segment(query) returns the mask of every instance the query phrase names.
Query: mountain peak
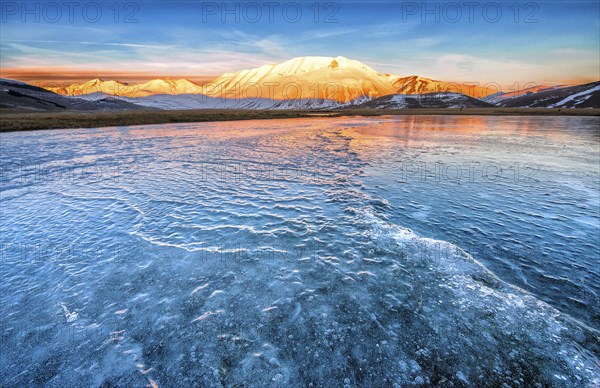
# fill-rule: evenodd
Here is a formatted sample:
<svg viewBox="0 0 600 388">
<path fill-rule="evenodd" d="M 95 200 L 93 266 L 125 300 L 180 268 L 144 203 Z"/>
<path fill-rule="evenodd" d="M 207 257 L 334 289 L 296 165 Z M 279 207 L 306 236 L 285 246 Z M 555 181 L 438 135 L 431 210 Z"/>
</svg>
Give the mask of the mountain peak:
<svg viewBox="0 0 600 388">
<path fill-rule="evenodd" d="M 388 94 L 392 94 L 396 91 L 388 78 L 363 63 L 340 56 L 335 57 L 313 56 L 305 56 L 293 58 L 279 64 L 262 66 L 254 69 L 244 70 L 234 73 L 227 73 L 218 78 L 206 87 L 205 93 L 211 97 L 228 97 L 252 98 L 259 97 L 279 100 L 300 99 L 315 99 L 334 100 L 340 102 L 348 102 L 362 96 L 372 96 L 377 97 Z"/>
</svg>

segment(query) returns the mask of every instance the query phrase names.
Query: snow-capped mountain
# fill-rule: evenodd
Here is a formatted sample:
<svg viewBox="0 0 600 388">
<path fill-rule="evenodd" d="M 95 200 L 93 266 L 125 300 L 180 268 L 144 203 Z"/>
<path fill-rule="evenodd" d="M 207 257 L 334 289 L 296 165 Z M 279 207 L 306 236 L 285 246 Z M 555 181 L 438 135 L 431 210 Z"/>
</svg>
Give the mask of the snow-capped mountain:
<svg viewBox="0 0 600 388">
<path fill-rule="evenodd" d="M 135 97 L 141 97 L 149 95 L 164 94 L 169 94 L 173 95 L 182 94 L 201 94 L 203 90 L 201 86 L 189 80 L 185 79 L 172 80 L 168 79 L 155 79 L 140 85 L 139 86 L 139 90 L 136 92 Z"/>
<path fill-rule="evenodd" d="M 180 94 L 201 94 L 203 90 L 201 86 L 186 79 L 173 80 L 169 79 L 155 79 L 142 84 L 120 82 L 113 80 L 94 79 L 83 83 L 78 83 L 62 87 L 54 87 L 52 86 L 45 88 L 56 93 L 69 96 L 79 96 L 100 93 L 107 95 L 127 97 L 135 98 L 161 94 L 169 94 L 173 95 Z"/>
<path fill-rule="evenodd" d="M 375 98 L 397 92 L 387 76 L 360 62 L 339 56 L 334 58 L 330 57 L 305 57 L 295 58 L 282 63 L 262 66 L 258 68 L 223 74 L 205 87 L 205 94 L 214 97 L 245 98 L 261 97 L 278 100 L 291 99 L 315 99 L 334 100 L 344 103 L 349 102 L 364 96 Z"/>
<path fill-rule="evenodd" d="M 496 105 L 504 107 L 532 107 L 555 108 L 600 108 L 600 81 L 573 86 L 544 90 L 515 97 L 501 100 Z"/>
<path fill-rule="evenodd" d="M 435 93 L 439 92 L 446 93 L 457 93 L 477 98 L 482 98 L 492 91 L 484 86 L 466 83 L 449 82 L 431 79 L 418 76 L 412 76 L 402 77 L 394 75 L 387 75 L 397 94 L 416 94 Z"/>
<path fill-rule="evenodd" d="M 47 86 L 46 89 L 58 94 L 69 96 L 78 96 L 87 94 L 100 93 L 116 96 L 127 95 L 128 91 L 126 91 L 128 84 L 113 80 L 105 81 L 101 79 L 94 79 L 83 83 L 77 83 L 66 86 Z"/>
<path fill-rule="evenodd" d="M 95 93 L 103 93 L 109 95 L 136 98 L 159 95 L 202 94 L 210 97 L 224 99 L 250 99 L 257 98 L 273 100 L 334 100 L 342 104 L 356 101 L 360 98 L 364 101 L 392 94 L 420 94 L 434 92 L 456 92 L 475 97 L 482 97 L 486 93 L 482 87 L 464 85 L 415 76 L 404 77 L 381 73 L 361 62 L 341 56 L 335 57 L 308 56 L 295 58 L 279 64 L 272 64 L 232 73 L 225 73 L 203 87 L 186 79 L 173 80 L 167 79 L 157 79 L 141 84 L 127 83 L 97 79 L 64 87 L 48 87 L 48 89 L 63 95 L 77 96 Z"/>
</svg>

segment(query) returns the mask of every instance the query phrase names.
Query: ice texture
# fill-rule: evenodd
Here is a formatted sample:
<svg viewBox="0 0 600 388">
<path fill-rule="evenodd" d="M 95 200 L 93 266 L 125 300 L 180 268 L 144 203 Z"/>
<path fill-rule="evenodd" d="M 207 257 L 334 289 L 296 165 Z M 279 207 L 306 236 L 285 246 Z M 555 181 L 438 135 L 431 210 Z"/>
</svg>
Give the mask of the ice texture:
<svg viewBox="0 0 600 388">
<path fill-rule="evenodd" d="M 467 385 L 592 386 L 600 384 L 597 330 L 493 273 L 457 243 L 423 236 L 396 221 L 399 204 L 387 198 L 388 188 L 371 186 L 370 180 L 378 169 L 377 150 L 385 150 L 390 138 L 361 134 L 360 130 L 402 125 L 404 118 L 386 125 L 387 119 L 341 118 L 165 125 L 1 134 L 2 187 L 0 312 L 2 316 L 0 366 L 2 386 L 331 386 L 394 386 Z M 437 129 L 457 121 L 437 123 Z M 482 121 L 481 131 L 491 123 Z"/>
</svg>

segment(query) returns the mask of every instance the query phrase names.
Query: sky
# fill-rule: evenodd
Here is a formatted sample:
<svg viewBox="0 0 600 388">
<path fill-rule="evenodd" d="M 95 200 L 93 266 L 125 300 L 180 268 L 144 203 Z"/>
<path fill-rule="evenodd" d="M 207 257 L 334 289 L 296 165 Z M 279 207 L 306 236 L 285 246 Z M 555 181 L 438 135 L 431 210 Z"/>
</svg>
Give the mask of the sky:
<svg viewBox="0 0 600 388">
<path fill-rule="evenodd" d="M 498 1 L 418 2 L 390 1 L 385 2 L 355 1 L 324 2 L 306 1 L 208 2 L 196 0 L 186 1 L 56 1 L 1 1 L 0 75 L 5 78 L 64 81 L 103 78 L 131 81 L 161 77 L 184 77 L 199 81 L 208 80 L 220 74 L 280 62 L 299 56 L 343 56 L 361 61 L 381 72 L 405 76 L 416 75 L 447 81 L 498 83 L 502 85 L 533 83 L 546 84 L 585 82 L 600 79 L 600 1 L 553 1 L 531 2 Z"/>
</svg>

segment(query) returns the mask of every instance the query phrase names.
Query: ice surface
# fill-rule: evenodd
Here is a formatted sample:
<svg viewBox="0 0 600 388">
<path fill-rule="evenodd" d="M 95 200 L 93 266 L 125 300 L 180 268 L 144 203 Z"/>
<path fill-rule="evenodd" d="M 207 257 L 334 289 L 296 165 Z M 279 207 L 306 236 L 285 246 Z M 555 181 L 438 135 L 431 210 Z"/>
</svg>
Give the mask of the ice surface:
<svg viewBox="0 0 600 388">
<path fill-rule="evenodd" d="M 592 386 L 600 384 L 597 332 L 530 294 L 501 280 L 456 244 L 421 236 L 393 220 L 400 205 L 387 197 L 389 188 L 371 186 L 370 180 L 390 139 L 376 135 L 377 128 L 401 125 L 385 119 L 314 119 L 168 125 L 2 134 L 2 250 L 0 294 L 3 350 L 0 354 L 0 379 L 5 386 L 146 386 L 394 386 L 443 384 Z M 423 215 L 436 209 L 423 207 Z"/>
</svg>

